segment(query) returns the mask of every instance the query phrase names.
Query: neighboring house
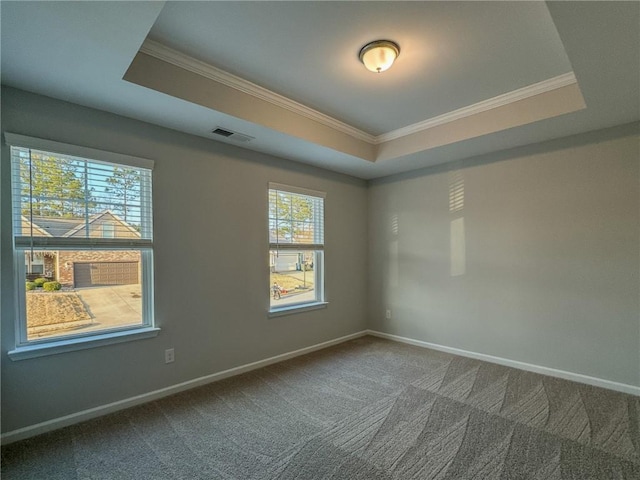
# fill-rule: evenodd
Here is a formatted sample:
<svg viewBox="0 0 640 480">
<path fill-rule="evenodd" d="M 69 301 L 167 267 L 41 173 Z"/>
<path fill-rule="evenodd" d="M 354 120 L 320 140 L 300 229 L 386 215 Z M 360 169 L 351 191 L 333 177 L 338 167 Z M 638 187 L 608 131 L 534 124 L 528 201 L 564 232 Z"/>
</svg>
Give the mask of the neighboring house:
<svg viewBox="0 0 640 480">
<path fill-rule="evenodd" d="M 313 268 L 313 251 L 284 250 L 270 250 L 270 272 L 300 271 L 306 266 L 307 269 Z M 312 243 L 313 233 L 303 232 L 295 236 L 293 242 L 305 242 Z M 271 229 L 269 233 L 271 245 L 277 243 L 276 238 L 275 230 Z M 292 243 L 287 238 L 287 240 L 281 243 Z"/>
<path fill-rule="evenodd" d="M 66 286 L 75 287 L 83 287 L 103 285 L 135 284 L 140 283 L 140 253 L 136 251 L 84 250 L 60 250 L 56 251 L 35 251 L 32 259 L 30 252 L 25 253 L 26 273 L 40 274 L 54 279 Z M 137 230 L 111 211 L 106 210 L 90 217 L 88 221 L 83 218 L 69 218 L 33 216 L 31 223 L 26 216 L 22 216 L 22 231 L 29 236 L 33 227 L 33 236 L 86 237 L 87 227 L 91 238 L 139 238 L 140 234 Z"/>
<path fill-rule="evenodd" d="M 270 264 L 271 272 L 284 272 L 301 270 L 301 256 L 303 252 L 284 250 L 280 251 L 274 251 L 270 252 Z"/>
</svg>

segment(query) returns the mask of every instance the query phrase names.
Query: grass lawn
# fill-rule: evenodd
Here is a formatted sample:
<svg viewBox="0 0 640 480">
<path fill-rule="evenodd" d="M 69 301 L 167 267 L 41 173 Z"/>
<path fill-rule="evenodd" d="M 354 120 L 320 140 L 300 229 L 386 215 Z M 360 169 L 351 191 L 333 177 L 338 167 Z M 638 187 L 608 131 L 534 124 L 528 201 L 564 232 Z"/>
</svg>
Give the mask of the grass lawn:
<svg viewBox="0 0 640 480">
<path fill-rule="evenodd" d="M 274 281 L 282 288 L 287 291 L 291 291 L 295 290 L 297 286 L 301 287 L 306 284 L 307 289 L 313 288 L 314 284 L 313 281 L 314 277 L 314 273 L 311 271 L 306 273 L 306 282 L 304 282 L 302 278 L 298 278 L 303 272 L 297 272 L 293 275 L 289 275 L 280 273 L 271 273 L 271 281 L 270 286 L 272 286 Z"/>
</svg>

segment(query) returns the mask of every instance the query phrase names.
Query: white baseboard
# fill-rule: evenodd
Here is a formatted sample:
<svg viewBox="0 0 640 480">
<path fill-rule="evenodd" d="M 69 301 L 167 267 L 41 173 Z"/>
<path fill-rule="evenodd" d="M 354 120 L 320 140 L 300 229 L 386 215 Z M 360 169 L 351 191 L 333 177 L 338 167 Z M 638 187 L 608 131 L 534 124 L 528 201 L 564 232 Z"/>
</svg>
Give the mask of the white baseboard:
<svg viewBox="0 0 640 480">
<path fill-rule="evenodd" d="M 399 342 L 431 349 L 466 357 L 515 368 L 518 369 L 555 377 L 590 385 L 625 393 L 640 396 L 640 387 L 611 381 L 599 378 L 527 363 L 460 349 L 427 342 L 367 329 L 366 334 Z"/>
<path fill-rule="evenodd" d="M 640 397 L 640 387 L 619 383 L 575 373 L 459 349 L 372 330 L 366 330 L 279 355 L 191 380 L 178 384 L 115 402 L 36 424 L 5 433 L 0 436 L 0 443 L 4 445 L 68 426 L 158 399 L 276 363 L 368 335 L 373 336 L 471 358 L 582 383 L 635 395 Z"/>
<path fill-rule="evenodd" d="M 0 443 L 4 445 L 95 418 L 111 413 L 155 400 L 187 390 L 214 382 L 299 356 L 303 355 L 367 335 L 367 331 L 362 331 L 352 334 L 286 353 L 205 376 L 164 388 L 111 403 L 18 429 L 0 435 Z"/>
</svg>

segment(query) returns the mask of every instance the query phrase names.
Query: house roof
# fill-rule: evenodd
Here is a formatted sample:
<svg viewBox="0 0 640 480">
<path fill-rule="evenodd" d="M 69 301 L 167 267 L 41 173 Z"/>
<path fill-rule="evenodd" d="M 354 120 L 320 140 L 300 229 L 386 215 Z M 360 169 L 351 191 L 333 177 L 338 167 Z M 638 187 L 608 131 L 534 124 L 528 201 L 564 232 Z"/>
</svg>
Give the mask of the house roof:
<svg viewBox="0 0 640 480">
<path fill-rule="evenodd" d="M 85 105 L 211 139 L 369 179 L 640 120 L 640 3 L 599 1 L 551 2 L 148 2 L 2 2 L 2 84 Z M 390 39 L 400 44 L 400 57 L 390 70 L 379 75 L 366 71 L 357 58 L 360 47 L 375 39 Z M 225 137 L 211 134 L 217 126 L 232 133 Z"/>
<path fill-rule="evenodd" d="M 105 217 L 109 217 L 125 227 L 128 231 L 139 235 L 139 232 L 132 227 L 132 226 L 117 215 L 109 210 L 104 211 L 93 215 L 89 218 L 88 224 L 90 225 L 101 219 Z M 74 236 L 86 228 L 86 224 L 83 219 L 80 223 L 66 233 L 65 236 L 70 237 Z"/>
<path fill-rule="evenodd" d="M 37 228 L 39 233 L 43 235 L 57 237 L 71 237 L 75 236 L 86 228 L 86 222 L 84 217 L 77 217 L 69 218 L 34 215 L 32 218 L 34 227 Z M 91 215 L 88 220 L 89 225 L 93 224 L 97 221 L 107 216 L 111 218 L 123 226 L 129 231 L 139 236 L 139 232 L 118 216 L 109 210 L 104 211 Z M 28 226 L 29 218 L 23 215 L 22 219 Z"/>
<path fill-rule="evenodd" d="M 49 236 L 58 237 L 63 237 L 71 230 L 81 224 L 84 220 L 80 218 L 63 218 L 39 216 L 32 216 L 32 223 Z M 30 220 L 26 217 L 24 217 L 27 222 Z"/>
</svg>

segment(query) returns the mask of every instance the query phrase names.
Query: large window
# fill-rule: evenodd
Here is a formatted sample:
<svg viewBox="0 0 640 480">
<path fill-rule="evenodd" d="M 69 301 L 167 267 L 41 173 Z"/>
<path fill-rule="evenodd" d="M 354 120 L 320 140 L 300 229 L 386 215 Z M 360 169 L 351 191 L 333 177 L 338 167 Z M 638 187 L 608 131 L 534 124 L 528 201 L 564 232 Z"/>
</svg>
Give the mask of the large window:
<svg viewBox="0 0 640 480">
<path fill-rule="evenodd" d="M 324 193 L 288 186 L 269 183 L 269 226 L 270 306 L 272 312 L 293 310 L 299 307 L 305 307 L 322 304 L 324 300 L 323 269 L 324 239 Z"/>
<path fill-rule="evenodd" d="M 5 140 L 11 145 L 12 187 L 12 209 L 18 309 L 16 352 L 22 347 L 48 346 L 110 338 L 121 338 L 128 333 L 144 334 L 152 331 L 153 261 L 151 186 L 152 161 L 5 133 Z"/>
</svg>

